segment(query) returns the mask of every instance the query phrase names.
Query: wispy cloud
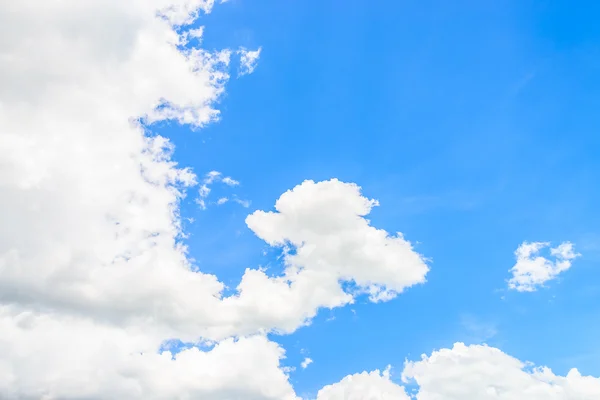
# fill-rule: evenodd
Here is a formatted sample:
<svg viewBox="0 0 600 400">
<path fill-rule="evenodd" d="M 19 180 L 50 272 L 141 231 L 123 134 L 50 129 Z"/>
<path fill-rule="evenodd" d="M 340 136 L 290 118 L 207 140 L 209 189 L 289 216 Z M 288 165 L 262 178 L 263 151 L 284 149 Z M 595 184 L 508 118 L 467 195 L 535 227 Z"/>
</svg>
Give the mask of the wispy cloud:
<svg viewBox="0 0 600 400">
<path fill-rule="evenodd" d="M 252 51 L 242 48 L 237 52 L 240 56 L 240 66 L 238 74 L 238 77 L 246 75 L 253 73 L 256 68 L 262 49 L 260 46 L 257 50 Z"/>
<path fill-rule="evenodd" d="M 240 185 L 240 182 L 229 176 L 224 176 L 221 172 L 213 170 L 207 173 L 201 183 L 198 193 L 198 197 L 195 202 L 200 206 L 201 209 L 205 210 L 211 203 L 207 200 L 212 191 L 211 186 L 217 183 L 222 183 L 229 187 L 235 187 Z M 232 201 L 243 206 L 244 208 L 248 208 L 251 201 L 239 199 L 237 195 L 233 195 L 232 199 L 224 195 L 217 200 L 212 202 L 211 204 L 222 205 L 230 201 Z"/>
<path fill-rule="evenodd" d="M 229 186 L 235 186 L 239 185 L 239 181 L 235 180 L 230 177 L 226 177 L 224 178 L 223 178 L 222 182 Z"/>
<path fill-rule="evenodd" d="M 482 320 L 470 314 L 463 314 L 460 318 L 460 323 L 470 340 L 477 343 L 483 343 L 496 336 L 498 333 L 497 323 Z"/>
</svg>

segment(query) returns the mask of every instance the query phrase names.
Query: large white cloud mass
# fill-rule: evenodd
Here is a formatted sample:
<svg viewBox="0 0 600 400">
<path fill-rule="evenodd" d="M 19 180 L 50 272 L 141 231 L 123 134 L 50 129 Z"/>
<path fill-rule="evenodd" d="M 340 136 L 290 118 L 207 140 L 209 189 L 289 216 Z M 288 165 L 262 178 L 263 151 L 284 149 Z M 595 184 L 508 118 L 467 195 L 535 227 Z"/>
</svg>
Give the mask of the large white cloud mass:
<svg viewBox="0 0 600 400">
<path fill-rule="evenodd" d="M 339 203 L 341 211 L 328 220 L 335 226 L 346 226 L 365 238 L 368 244 L 354 251 L 362 265 L 348 263 L 316 242 L 315 255 L 306 259 L 288 260 L 283 277 L 269 277 L 259 270 L 247 270 L 235 296 L 222 298 L 223 284 L 214 276 L 195 271 L 182 244 L 178 205 L 186 187 L 197 184 L 195 174 L 171 161 L 172 145 L 163 137 L 147 134 L 143 124 L 170 119 L 199 128 L 219 117 L 214 107 L 229 76 L 230 49 L 210 53 L 193 45 L 204 30 L 196 28 L 185 34 L 188 24 L 214 7 L 211 0 L 105 0 L 48 2 L 39 0 L 1 1 L 0 21 L 0 285 L 0 399 L 162 399 L 185 398 L 222 399 L 296 399 L 284 369 L 279 364 L 285 351 L 262 335 L 268 331 L 291 332 L 307 322 L 322 307 L 335 307 L 351 302 L 355 293 L 344 293 L 338 280 L 356 281 L 359 286 L 388 296 L 424 279 L 427 267 L 407 242 L 370 227 L 363 217 L 370 207 L 356 186 L 334 181 L 322 184 Z M 177 353 L 159 352 L 162 342 L 173 337 L 192 342 L 201 338 L 218 340 L 212 349 L 190 348 Z M 326 234 L 319 220 L 306 220 L 304 225 L 271 227 L 278 240 L 286 239 L 294 227 L 315 236 Z M 328 203 L 317 197 L 303 200 L 300 188 L 295 201 L 303 201 L 306 213 L 318 216 Z M 248 219 L 261 238 L 271 222 L 258 212 Z M 352 246 L 358 240 L 349 233 L 340 238 L 340 246 Z M 374 271 L 366 275 L 358 268 L 367 264 Z M 369 255 L 374 249 L 385 254 Z M 318 263 L 330 263 L 319 270 Z M 389 253 L 382 245 L 390 243 Z"/>
<path fill-rule="evenodd" d="M 148 122 L 170 119 L 200 127 L 219 116 L 214 107 L 228 77 L 229 49 L 212 53 L 185 45 L 184 39 L 172 27 L 192 21 L 198 13 L 211 11 L 212 1 L 197 0 L 91 1 L 23 1 L 0 1 L 0 221 L 0 399 L 163 399 L 186 398 L 221 399 L 292 399 L 296 397 L 279 363 L 284 350 L 261 335 L 222 341 L 209 350 L 187 349 L 174 356 L 169 352 L 157 353 L 163 341 L 174 337 L 193 339 L 237 333 L 235 310 L 223 317 L 213 311 L 223 287 L 216 277 L 191 271 L 184 247 L 178 241 L 180 230 L 177 204 L 185 187 L 195 183 L 195 175 L 170 160 L 171 145 L 163 137 L 146 135 L 138 119 Z"/>
</svg>

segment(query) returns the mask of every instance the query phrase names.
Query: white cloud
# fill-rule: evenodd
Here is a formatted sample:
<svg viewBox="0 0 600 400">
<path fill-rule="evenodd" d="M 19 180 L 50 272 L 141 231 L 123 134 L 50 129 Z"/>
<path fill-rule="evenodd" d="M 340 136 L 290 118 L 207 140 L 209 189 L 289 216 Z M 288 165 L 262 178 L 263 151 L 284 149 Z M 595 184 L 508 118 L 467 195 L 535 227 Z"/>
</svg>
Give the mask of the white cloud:
<svg viewBox="0 0 600 400">
<path fill-rule="evenodd" d="M 420 388 L 415 400 L 428 400 L 432 399 L 449 400 L 475 399 L 482 400 L 502 399 L 511 400 L 523 399 L 532 400 L 594 400 L 600 398 L 600 378 L 584 377 L 574 368 L 564 377 L 555 375 L 549 368 L 535 368 L 530 364 L 522 362 L 495 348 L 479 345 L 466 346 L 458 342 L 452 349 L 443 349 L 432 353 L 430 357 L 424 356 L 420 362 L 407 362 L 403 374 L 403 380 L 416 382 Z"/>
<path fill-rule="evenodd" d="M 280 347 L 261 335 L 237 340 L 228 339 L 216 344 L 213 349 L 202 351 L 197 348 L 186 349 L 175 355 L 167 351 L 158 355 L 159 337 L 139 329 L 124 330 L 90 320 L 39 314 L 34 312 L 13 312 L 5 307 L 0 309 L 0 329 L 2 336 L 0 343 L 0 397 L 4 399 L 149 399 L 200 398 L 210 400 L 248 399 L 293 400 L 297 399 L 286 375 L 280 367 L 279 360 L 284 354 Z"/>
<path fill-rule="evenodd" d="M 489 400 L 595 400 L 600 398 L 600 378 L 581 375 L 576 369 L 572 369 L 566 376 L 555 375 L 549 368 L 543 367 L 536 368 L 530 363 L 523 362 L 504 353 L 498 349 L 484 345 L 475 345 L 467 346 L 457 342 L 452 348 L 435 351 L 429 356 L 423 355 L 421 360 L 416 362 L 406 362 L 402 375 L 403 383 L 416 385 L 412 393 L 415 400 L 462 400 L 466 399 Z M 317 400 L 344 400 L 409 399 L 404 387 L 391 381 L 389 371 L 382 373 L 375 371 L 346 376 L 338 383 L 324 387 L 317 395 Z"/>
<path fill-rule="evenodd" d="M 307 357 L 301 362 L 301 367 L 302 369 L 306 369 L 309 365 L 313 363 L 313 360 L 311 358 Z"/>
<path fill-rule="evenodd" d="M 372 301 L 389 300 L 408 287 L 424 282 L 428 269 L 422 256 L 414 251 L 410 242 L 406 241 L 400 233 L 394 236 L 383 230 L 372 227 L 365 217 L 378 203 L 361 195 L 359 186 L 333 179 L 321 182 L 306 181 L 283 194 L 277 201 L 275 206 L 276 212 L 257 211 L 247 218 L 247 224 L 258 236 L 273 246 L 293 245 L 296 252 L 285 256 L 287 276 L 298 285 L 305 281 L 308 287 L 314 287 L 314 282 L 328 282 L 330 299 L 325 303 L 331 305 L 341 305 L 352 301 L 352 296 L 341 289 L 338 281 L 350 281 L 356 284 L 356 292 L 368 293 Z"/>
<path fill-rule="evenodd" d="M 390 380 L 389 368 L 382 372 L 378 370 L 370 372 L 364 372 L 347 376 L 337 383 L 326 386 L 317 393 L 317 400 L 411 400 L 403 387 L 396 384 Z"/>
<path fill-rule="evenodd" d="M 223 286 L 214 276 L 191 271 L 185 247 L 177 243 L 181 233 L 178 205 L 186 187 L 196 183 L 194 174 L 171 161 L 172 146 L 162 136 L 147 136 L 136 118 L 152 121 L 170 119 L 200 127 L 218 118 L 219 114 L 212 106 L 224 90 L 230 51 L 209 52 L 196 48 L 180 51 L 176 47 L 184 42 L 170 26 L 192 21 L 199 10 L 210 11 L 213 1 L 183 0 L 104 0 L 47 2 L 42 0 L 0 1 L 0 40 L 0 219 L 4 228 L 0 232 L 0 397 L 7 399 L 88 398 L 167 399 L 189 397 L 212 399 L 291 399 L 296 398 L 279 365 L 282 349 L 260 336 L 223 341 L 212 351 L 186 350 L 172 360 L 170 355 L 160 356 L 156 354 L 162 340 L 174 337 L 195 341 L 201 335 L 221 337 L 241 331 L 255 333 L 257 324 L 241 327 L 236 306 L 226 309 L 219 297 Z M 155 17 L 159 9 L 165 18 Z M 228 312 L 220 316 L 219 307 Z"/>
<path fill-rule="evenodd" d="M 173 320 L 183 322 L 194 312 L 207 315 L 203 301 L 211 302 L 223 287 L 214 276 L 191 273 L 183 246 L 176 244 L 181 230 L 176 207 L 185 187 L 195 183 L 192 171 L 179 168 L 169 157 L 173 147 L 161 136 L 149 137 L 131 118 L 146 116 L 151 120 L 171 118 L 201 127 L 219 115 L 210 105 L 220 97 L 227 73 L 220 53 L 209 53 L 199 49 L 177 51 L 178 36 L 167 22 L 154 16 L 159 8 L 178 21 L 185 20 L 185 12 L 192 16 L 198 7 L 209 11 L 211 2 L 176 1 L 171 9 L 171 1 L 89 1 L 84 4 L 76 1 L 50 2 L 29 0 L 21 2 L 2 1 L 0 50 L 3 55 L 0 69 L 0 185 L 2 189 L 0 219 L 13 229 L 0 231 L 0 302 L 26 308 L 56 309 L 75 315 L 93 316 L 128 326 L 139 319 L 169 326 Z"/>
<path fill-rule="evenodd" d="M 207 184 L 211 184 L 216 181 L 214 180 L 219 180 L 222 175 L 222 173 L 218 171 L 213 171 L 215 170 L 208 172 L 205 177 L 204 183 Z"/>
<path fill-rule="evenodd" d="M 222 182 L 229 186 L 235 186 L 239 185 L 239 181 L 235 180 L 230 177 L 226 177 L 224 178 L 223 178 Z"/>
<path fill-rule="evenodd" d="M 240 55 L 240 63 L 239 76 L 247 75 L 253 73 L 257 65 L 260 54 L 263 49 L 259 47 L 257 50 L 251 51 L 243 48 L 237 51 Z"/>
<path fill-rule="evenodd" d="M 249 200 L 244 200 L 237 198 L 239 197 L 234 197 L 232 200 L 236 203 L 240 204 L 241 206 L 245 208 L 249 208 L 251 203 Z"/>
<path fill-rule="evenodd" d="M 205 176 L 198 191 L 198 197 L 195 202 L 200 206 L 201 209 L 206 210 L 207 208 L 207 200 L 212 190 L 211 185 L 217 182 L 221 182 L 230 187 L 236 186 L 240 184 L 240 182 L 228 176 L 223 177 L 221 172 L 217 171 L 211 171 L 205 175 Z M 229 199 L 225 197 L 222 197 L 217 200 L 216 205 L 221 205 L 227 202 Z M 233 201 L 242 205 L 247 208 L 250 204 L 246 205 L 235 198 L 234 197 Z"/>
<path fill-rule="evenodd" d="M 508 282 L 509 289 L 513 289 L 522 292 L 531 292 L 535 291 L 545 283 L 555 278 L 561 273 L 569 269 L 572 265 L 572 261 L 580 255 L 575 253 L 573 245 L 569 242 L 565 242 L 554 248 L 550 248 L 550 255 L 555 259 L 550 259 L 539 255 L 541 250 L 550 246 L 549 242 L 523 242 L 515 252 L 516 259 L 516 263 L 511 269 L 512 276 Z"/>
</svg>

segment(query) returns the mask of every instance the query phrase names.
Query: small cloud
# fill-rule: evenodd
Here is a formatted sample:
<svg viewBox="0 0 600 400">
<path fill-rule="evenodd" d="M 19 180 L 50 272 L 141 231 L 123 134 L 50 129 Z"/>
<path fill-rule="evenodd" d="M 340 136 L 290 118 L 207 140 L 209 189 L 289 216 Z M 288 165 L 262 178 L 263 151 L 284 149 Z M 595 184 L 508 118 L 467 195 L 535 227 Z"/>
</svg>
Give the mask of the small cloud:
<svg viewBox="0 0 600 400">
<path fill-rule="evenodd" d="M 207 185 L 208 184 L 204 184 L 200 187 L 199 191 L 199 195 L 201 198 L 205 198 L 209 195 L 211 190 Z"/>
<path fill-rule="evenodd" d="M 301 367 L 302 369 L 306 369 L 309 365 L 313 363 L 313 360 L 311 358 L 307 357 L 301 363 Z"/>
<path fill-rule="evenodd" d="M 202 210 L 206 210 L 206 203 L 204 199 L 200 198 L 198 198 L 197 200 L 196 198 L 196 203 L 199 205 Z"/>
<path fill-rule="evenodd" d="M 243 207 L 245 208 L 249 208 L 251 203 L 251 202 L 247 200 L 243 200 L 236 197 L 232 200 L 235 202 L 239 204 Z"/>
<path fill-rule="evenodd" d="M 240 68 L 238 73 L 238 77 L 245 75 L 251 74 L 255 69 L 257 65 L 262 49 L 260 46 L 257 50 L 251 51 L 242 48 L 242 49 L 238 50 L 238 54 L 240 54 Z"/>
<path fill-rule="evenodd" d="M 222 175 L 219 171 L 210 171 L 206 176 L 204 182 L 206 184 L 210 184 L 212 183 Z"/>
<path fill-rule="evenodd" d="M 539 255 L 541 250 L 550 247 L 550 242 L 523 242 L 515 252 L 517 262 L 511 269 L 512 276 L 508 281 L 508 288 L 522 292 L 534 292 L 545 283 L 556 278 L 561 273 L 569 269 L 572 265 L 572 261 L 581 255 L 575 252 L 573 244 L 569 242 L 563 242 L 558 246 L 550 249 L 550 257 L 548 258 Z"/>
<path fill-rule="evenodd" d="M 226 177 L 224 178 L 223 178 L 222 182 L 229 186 L 235 186 L 239 185 L 240 182 L 231 178 L 232 177 Z"/>
<path fill-rule="evenodd" d="M 217 204 L 220 205 L 227 203 L 229 199 L 227 197 L 223 197 L 219 199 L 218 198 Z"/>
</svg>

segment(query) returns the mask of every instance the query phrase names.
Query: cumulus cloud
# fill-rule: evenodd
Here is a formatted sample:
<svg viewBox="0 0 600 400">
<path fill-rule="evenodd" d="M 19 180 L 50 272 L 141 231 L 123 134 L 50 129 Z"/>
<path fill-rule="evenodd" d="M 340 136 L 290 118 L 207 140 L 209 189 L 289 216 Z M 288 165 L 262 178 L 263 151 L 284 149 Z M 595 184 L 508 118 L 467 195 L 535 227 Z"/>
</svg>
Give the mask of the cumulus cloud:
<svg viewBox="0 0 600 400">
<path fill-rule="evenodd" d="M 247 75 L 253 73 L 257 65 L 260 54 L 263 49 L 259 47 L 257 50 L 251 51 L 241 48 L 238 52 L 240 56 L 240 61 L 239 76 Z"/>
<path fill-rule="evenodd" d="M 199 398 L 210 400 L 250 399 L 293 400 L 298 399 L 279 363 L 284 354 L 283 349 L 263 336 L 223 340 L 211 349 L 188 348 L 176 354 L 166 351 L 158 353 L 157 348 L 160 338 L 141 329 L 124 330 L 92 320 L 12 310 L 4 306 L 0 311 L 0 397 L 4 399 L 152 399 Z"/>
<path fill-rule="evenodd" d="M 570 370 L 566 376 L 555 375 L 548 367 L 535 367 L 532 363 L 523 362 L 504 353 L 499 349 L 483 345 L 475 345 L 467 346 L 462 343 L 456 343 L 452 348 L 435 351 L 429 356 L 423 355 L 420 361 L 406 361 L 401 377 L 404 384 L 413 386 L 412 397 L 408 396 L 404 387 L 390 380 L 389 370 L 382 373 L 375 371 L 346 376 L 338 383 L 324 387 L 317 395 L 317 400 L 361 400 L 384 399 L 447 400 L 462 400 L 466 399 L 491 400 L 503 399 L 508 400 L 526 399 L 531 400 L 594 400 L 600 398 L 600 378 L 582 375 L 575 369 Z"/>
<path fill-rule="evenodd" d="M 406 288 L 424 281 L 428 268 L 423 259 L 400 234 L 391 237 L 386 231 L 373 228 L 365 217 L 376 202 L 363 196 L 358 185 L 334 180 L 320 182 L 306 181 L 285 193 L 275 203 L 276 212 L 256 211 L 246 218 L 247 225 L 258 236 L 272 246 L 284 247 L 285 270 L 281 276 L 270 276 L 262 269 L 247 269 L 236 289 L 237 293 L 212 306 L 220 320 L 204 332 L 216 335 L 231 332 L 242 334 L 273 331 L 281 333 L 290 333 L 310 322 L 320 309 L 340 307 L 353 302 L 356 296 L 367 293 L 373 302 L 391 298 Z"/>
<path fill-rule="evenodd" d="M 328 303 L 351 302 L 352 295 L 342 291 L 337 282 L 349 281 L 355 284 L 357 293 L 368 293 L 372 301 L 389 300 L 408 287 L 425 281 L 428 268 L 423 258 L 401 234 L 391 235 L 384 230 L 373 227 L 365 217 L 378 202 L 363 196 L 358 185 L 332 180 L 320 182 L 307 181 L 282 195 L 275 204 L 275 212 L 256 211 L 246 219 L 248 226 L 261 238 L 273 246 L 294 246 L 295 252 L 286 254 L 287 275 L 292 280 L 329 282 L 337 298 L 332 297 Z"/>
<path fill-rule="evenodd" d="M 550 254 L 551 258 L 544 257 L 539 254 L 542 249 L 551 247 L 549 242 L 523 242 L 515 252 L 516 260 L 516 264 L 512 267 L 510 271 L 512 275 L 508 282 L 509 289 L 516 290 L 522 292 L 531 292 L 535 291 L 549 281 L 554 279 L 561 273 L 569 269 L 572 265 L 572 261 L 580 255 L 575 253 L 573 244 L 569 242 L 563 242 L 558 246 L 550 249 Z"/>
<path fill-rule="evenodd" d="M 0 230 L 0 397 L 6 399 L 75 398 L 167 399 L 189 397 L 212 399 L 292 399 L 296 397 L 278 363 L 284 351 L 261 336 L 223 341 L 210 350 L 188 349 L 176 355 L 156 353 L 165 338 L 195 339 L 216 322 L 229 333 L 236 334 L 235 314 L 220 322 L 213 319 L 223 285 L 213 276 L 194 272 L 178 239 L 181 234 L 178 203 L 188 187 L 196 183 L 195 174 L 171 161 L 172 145 L 163 136 L 147 135 L 142 123 L 169 119 L 199 127 L 217 119 L 219 114 L 211 105 L 221 96 L 228 74 L 229 50 L 210 52 L 194 47 L 181 48 L 183 40 L 172 28 L 192 21 L 201 12 L 210 12 L 212 1 L 180 0 L 57 2 L 26 0 L 21 2 L 1 1 L 0 26 L 0 218 L 5 229 Z"/>
<path fill-rule="evenodd" d="M 495 348 L 482 345 L 467 346 L 458 342 L 450 349 L 444 349 L 434 352 L 429 356 L 423 356 L 422 361 L 406 363 L 402 378 L 407 382 L 413 381 L 420 386 L 416 400 L 427 400 L 431 399 L 450 400 L 476 399 L 481 400 L 504 399 L 509 400 L 518 399 L 539 400 L 591 400 L 600 398 L 600 378 L 582 376 L 576 369 L 571 369 L 566 376 L 557 376 L 548 367 L 535 367 L 510 356 Z"/>
<path fill-rule="evenodd" d="M 381 372 L 377 370 L 370 372 L 364 372 L 347 376 L 337 383 L 326 386 L 319 391 L 317 395 L 317 400 L 411 400 L 403 387 L 393 382 L 390 378 L 390 372 L 389 368 Z"/>
</svg>

